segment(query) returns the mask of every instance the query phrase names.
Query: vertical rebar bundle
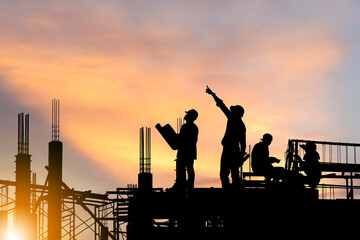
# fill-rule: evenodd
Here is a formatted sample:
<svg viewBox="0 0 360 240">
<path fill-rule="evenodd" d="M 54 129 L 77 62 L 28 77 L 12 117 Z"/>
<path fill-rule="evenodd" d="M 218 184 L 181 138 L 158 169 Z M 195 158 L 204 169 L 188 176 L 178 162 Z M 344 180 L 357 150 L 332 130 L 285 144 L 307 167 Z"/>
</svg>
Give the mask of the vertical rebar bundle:
<svg viewBox="0 0 360 240">
<path fill-rule="evenodd" d="M 143 127 L 141 128 L 140 129 L 140 173 L 151 173 L 151 128 L 147 128 L 146 126 L 145 132 L 145 136 L 144 133 L 144 127 Z M 144 140 L 145 141 L 145 145 L 144 142 Z"/>
<path fill-rule="evenodd" d="M 151 128 L 145 128 L 145 135 L 144 132 L 144 128 L 143 126 L 140 130 L 140 172 L 138 176 L 138 181 L 139 189 L 148 190 L 152 189 L 152 184 L 151 163 Z"/>
<path fill-rule="evenodd" d="M 180 116 L 177 120 L 177 134 L 181 133 L 180 132 L 180 130 L 183 124 L 184 121 Z"/>
<path fill-rule="evenodd" d="M 59 141 L 60 133 L 60 100 L 58 99 L 53 99 L 52 102 L 52 141 Z"/>
<path fill-rule="evenodd" d="M 140 168 L 140 173 L 143 173 L 144 171 L 144 128 L 142 128 L 144 127 L 140 128 L 139 133 L 140 143 L 139 152 Z"/>
<path fill-rule="evenodd" d="M 25 117 L 25 122 L 24 119 L 24 113 L 20 113 L 19 115 L 18 113 L 18 154 L 29 154 L 29 114 L 26 114 Z"/>
</svg>

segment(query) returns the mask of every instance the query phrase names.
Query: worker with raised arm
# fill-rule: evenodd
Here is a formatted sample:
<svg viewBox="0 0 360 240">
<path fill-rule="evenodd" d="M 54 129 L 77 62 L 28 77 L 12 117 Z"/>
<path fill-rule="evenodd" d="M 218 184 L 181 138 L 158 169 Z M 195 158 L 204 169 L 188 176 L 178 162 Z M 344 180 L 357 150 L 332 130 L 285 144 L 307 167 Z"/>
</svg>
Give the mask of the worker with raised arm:
<svg viewBox="0 0 360 240">
<path fill-rule="evenodd" d="M 231 171 L 232 185 L 240 185 L 239 170 L 239 166 L 243 164 L 242 160 L 245 155 L 246 145 L 246 128 L 242 118 L 244 114 L 244 110 L 242 106 L 238 105 L 231 106 L 230 109 L 226 106 L 220 98 L 207 86 L 206 93 L 210 94 L 214 99 L 217 105 L 223 112 L 227 118 L 227 124 L 225 133 L 223 138 L 221 142 L 223 147 L 220 165 L 220 177 L 223 189 L 230 186 L 229 175 Z"/>
</svg>

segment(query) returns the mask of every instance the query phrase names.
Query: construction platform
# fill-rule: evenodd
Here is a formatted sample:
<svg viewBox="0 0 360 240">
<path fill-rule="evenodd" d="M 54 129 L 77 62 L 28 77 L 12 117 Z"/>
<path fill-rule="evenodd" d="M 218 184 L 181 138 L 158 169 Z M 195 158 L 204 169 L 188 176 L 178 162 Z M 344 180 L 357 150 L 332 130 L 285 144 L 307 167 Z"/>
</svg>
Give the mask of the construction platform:
<svg viewBox="0 0 360 240">
<path fill-rule="evenodd" d="M 36 174 L 31 172 L 31 156 L 29 150 L 29 115 L 18 114 L 18 153 L 16 157 L 16 181 L 0 180 L 0 240 L 11 231 L 27 232 L 26 239 L 32 240 L 89 239 L 88 236 L 81 238 L 80 234 L 89 232 L 97 240 L 171 240 L 194 239 L 198 240 L 247 239 L 261 240 L 276 239 L 309 239 L 314 240 L 341 239 L 360 239 L 360 233 L 357 220 L 360 212 L 360 144 L 289 139 L 284 158 L 284 177 L 277 183 L 266 181 L 264 177 L 251 171 L 251 156 L 240 169 L 241 184 L 227 189 L 213 188 L 196 188 L 190 191 L 158 188 L 153 188 L 153 177 L 151 171 L 151 130 L 147 128 L 140 128 L 140 171 L 138 177 L 138 184 L 130 184 L 125 188 L 121 188 L 101 194 L 88 191 L 76 191 L 62 181 L 62 143 L 59 139 L 59 104 L 54 99 L 53 107 L 52 140 L 49 144 L 49 165 L 45 167 L 49 172 L 43 186 L 36 183 Z M 321 182 L 315 187 L 311 185 L 304 167 L 304 152 L 301 147 L 309 142 L 316 144 L 320 158 Z"/>
<path fill-rule="evenodd" d="M 360 200 L 354 198 L 354 191 L 360 188 L 353 182 L 360 178 L 360 165 L 357 161 L 357 152 L 360 145 L 355 144 L 315 141 L 321 154 L 321 169 L 323 182 L 330 181 L 326 184 L 319 184 L 317 189 L 310 188 L 307 182 L 307 178 L 303 171 L 301 159 L 305 153 L 301 151 L 300 144 L 307 144 L 308 140 L 290 139 L 285 158 L 285 177 L 282 181 L 277 183 L 266 181 L 263 176 L 259 176 L 251 172 L 241 172 L 242 183 L 238 186 L 227 189 L 215 188 L 196 188 L 190 191 L 182 191 L 171 189 L 164 190 L 151 188 L 152 181 L 148 171 L 147 178 L 141 177 L 144 172 L 139 174 L 139 188 L 135 188 L 128 192 L 126 217 L 127 227 L 126 235 L 128 240 L 140 240 L 144 239 L 157 240 L 176 240 L 185 239 L 208 240 L 233 239 L 255 239 L 259 240 L 282 239 L 360 239 L 357 218 L 360 213 Z M 329 199 L 320 195 L 326 187 L 330 187 Z M 335 190 L 346 190 L 342 198 L 335 198 Z M 346 184 L 335 185 L 331 181 L 346 181 Z M 140 181 L 145 179 L 149 184 Z"/>
<path fill-rule="evenodd" d="M 360 239 L 360 232 L 357 227 L 357 217 L 360 213 L 360 200 L 319 200 L 318 191 L 306 188 L 300 189 L 295 189 L 284 184 L 277 184 L 264 188 L 250 189 L 242 188 L 225 190 L 217 188 L 196 188 L 188 193 L 157 189 L 146 191 L 135 189 L 129 200 L 127 236 L 127 240 L 154 239 L 162 239 L 166 240 L 177 239 L 215 240 L 220 239 L 341 239 Z"/>
</svg>

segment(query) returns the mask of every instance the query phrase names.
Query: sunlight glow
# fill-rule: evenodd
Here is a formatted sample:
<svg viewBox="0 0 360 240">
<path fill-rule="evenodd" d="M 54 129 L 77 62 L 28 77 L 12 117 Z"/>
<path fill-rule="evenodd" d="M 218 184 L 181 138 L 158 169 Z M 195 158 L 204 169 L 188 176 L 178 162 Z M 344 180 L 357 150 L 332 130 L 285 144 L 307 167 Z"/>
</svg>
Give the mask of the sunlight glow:
<svg viewBox="0 0 360 240">
<path fill-rule="evenodd" d="M 11 231 L 8 231 L 7 238 L 7 240 L 20 240 L 20 239 L 17 234 Z"/>
</svg>

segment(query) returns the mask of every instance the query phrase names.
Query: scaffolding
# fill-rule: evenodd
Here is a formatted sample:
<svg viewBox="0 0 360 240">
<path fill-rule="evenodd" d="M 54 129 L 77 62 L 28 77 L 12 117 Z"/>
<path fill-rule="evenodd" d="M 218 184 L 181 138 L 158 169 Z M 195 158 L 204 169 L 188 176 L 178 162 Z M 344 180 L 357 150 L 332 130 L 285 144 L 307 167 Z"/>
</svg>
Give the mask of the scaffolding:
<svg viewBox="0 0 360 240">
<path fill-rule="evenodd" d="M 128 184 L 126 188 L 117 188 L 116 191 L 107 191 L 107 196 L 108 194 L 111 201 L 111 203 L 102 206 L 97 209 L 97 215 L 102 222 L 108 226 L 110 230 L 114 235 L 116 240 L 123 240 L 127 239 L 127 233 L 126 228 L 129 220 L 128 216 L 129 210 L 129 205 L 132 198 L 134 194 L 138 189 L 136 184 Z M 102 231 L 99 228 L 98 231 Z"/>
<path fill-rule="evenodd" d="M 87 192 L 71 190 L 70 196 L 67 190 L 63 189 L 64 195 L 69 195 L 62 199 L 62 214 L 61 239 L 65 240 L 76 240 L 80 235 L 86 231 L 92 231 L 100 239 L 100 233 L 95 230 L 97 226 L 93 217 L 81 210 L 85 206 L 89 209 L 95 209 L 91 212 L 95 215 L 95 210 L 106 205 L 112 205 L 113 201 L 109 200 L 106 194 L 98 194 Z M 37 226 L 36 230 L 37 240 L 48 240 L 48 208 L 47 199 L 48 189 L 46 185 L 31 184 L 31 194 L 33 197 L 31 201 L 31 211 L 36 214 L 36 218 Z M 16 182 L 10 181 L 0 180 L 0 211 L 6 211 L 8 218 L 8 231 L 15 232 L 14 225 L 15 227 L 15 200 L 14 198 Z M 80 198 L 82 198 L 82 204 L 76 201 Z M 112 212 L 108 214 L 113 214 Z"/>
<path fill-rule="evenodd" d="M 288 172 L 299 173 L 303 171 L 301 167 L 301 160 L 305 153 L 303 149 L 300 146 L 309 142 L 312 142 L 316 144 L 318 152 L 320 156 L 320 167 L 322 171 L 322 184 L 317 185 L 322 197 L 326 199 L 335 199 L 338 190 L 345 190 L 345 199 L 355 199 L 354 191 L 360 189 L 358 182 L 360 178 L 360 163 L 359 159 L 360 149 L 360 144 L 356 143 L 344 143 L 338 142 L 318 141 L 308 140 L 290 139 L 288 142 L 288 148 L 285 154 L 286 161 L 285 166 L 285 170 Z M 341 181 L 345 181 L 345 184 L 341 184 Z M 330 183 L 325 183 L 327 181 Z"/>
<path fill-rule="evenodd" d="M 0 238 L 5 240 L 5 235 L 9 232 L 25 235 L 26 239 L 47 240 L 57 239 L 66 240 L 77 240 L 79 235 L 90 230 L 101 240 L 111 238 L 114 240 L 118 239 L 114 235 L 118 234 L 118 228 L 114 228 L 114 232 L 110 233 L 105 225 L 97 218 L 96 211 L 99 209 L 105 209 L 104 206 L 115 206 L 115 201 L 109 200 L 106 194 L 97 194 L 90 191 L 77 191 L 68 187 L 62 180 L 62 143 L 59 138 L 60 134 L 60 101 L 55 98 L 52 102 L 52 140 L 49 144 L 49 166 L 45 167 L 49 172 L 46 178 L 44 185 L 38 185 L 37 180 L 36 173 L 31 172 L 31 155 L 29 155 L 29 114 L 22 113 L 18 114 L 18 153 L 16 156 L 16 181 L 0 180 Z M 146 145 L 150 144 L 150 135 L 146 141 Z M 146 158 L 145 161 L 150 163 L 150 158 Z M 147 156 L 150 156 L 150 150 L 147 150 Z M 113 210 L 106 214 L 115 214 Z M 150 134 L 150 128 L 146 133 Z M 100 227 L 101 231 L 96 230 Z M 23 239 L 25 237 L 17 236 Z M 6 220 L 6 224 L 2 222 Z"/>
<path fill-rule="evenodd" d="M 88 191 L 76 191 L 62 181 L 62 143 L 59 138 L 60 119 L 59 100 L 54 99 L 52 103 L 52 140 L 49 144 L 49 166 L 45 167 L 49 172 L 43 185 L 37 184 L 37 175 L 30 170 L 31 155 L 29 155 L 29 115 L 18 114 L 18 154 L 16 158 L 16 181 L 0 180 L 0 239 L 5 231 L 14 231 L 25 222 L 31 223 L 28 239 L 45 240 L 79 240 L 85 232 L 93 235 L 95 240 L 182 239 L 186 239 L 190 236 L 194 239 L 222 239 L 237 233 L 240 227 L 251 232 L 257 228 L 251 224 L 261 218 L 273 217 L 277 220 L 270 223 L 271 229 L 276 227 L 276 222 L 291 219 L 285 223 L 283 236 L 287 237 L 293 225 L 299 226 L 302 220 L 296 216 L 297 212 L 308 214 L 313 225 L 317 224 L 316 217 L 334 215 L 334 219 L 350 219 L 348 213 L 360 214 L 359 202 L 360 194 L 356 194 L 360 189 L 360 144 L 290 139 L 285 156 L 285 178 L 279 183 L 271 183 L 251 179 L 251 176 L 265 178 L 250 172 L 251 164 L 249 160 L 249 174 L 241 171 L 243 182 L 241 186 L 233 185 L 231 189 L 199 188 L 189 191 L 165 190 L 153 187 L 151 168 L 151 129 L 142 127 L 139 132 L 140 140 L 138 185 L 130 184 L 125 188 L 118 188 L 114 191 L 108 191 L 104 194 L 99 194 Z M 315 143 L 319 152 L 322 182 L 315 188 L 307 185 L 302 162 L 305 154 L 301 146 L 310 142 Z M 348 236 L 360 238 L 353 223 L 352 228 L 341 225 L 343 221 L 337 221 L 341 226 L 335 233 L 339 235 L 348 232 Z M 59 237 L 49 236 L 52 216 L 58 217 L 54 228 Z M 299 185 L 292 184 L 289 180 L 291 176 L 301 176 Z M 332 218 L 325 217 L 320 227 L 325 227 L 331 222 Z M 180 131 L 183 121 L 180 117 L 177 122 L 177 132 Z M 340 191 L 345 191 L 344 198 L 337 202 Z M 168 125 L 168 130 L 176 136 L 172 128 Z M 164 129 L 158 124 L 157 128 L 160 132 Z M 304 233 L 312 233 L 314 229 L 309 229 Z M 57 204 L 51 205 L 54 197 Z M 329 239 L 330 235 L 325 237 L 320 239 Z M 55 215 L 51 209 L 56 209 Z"/>
</svg>

